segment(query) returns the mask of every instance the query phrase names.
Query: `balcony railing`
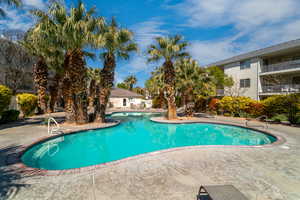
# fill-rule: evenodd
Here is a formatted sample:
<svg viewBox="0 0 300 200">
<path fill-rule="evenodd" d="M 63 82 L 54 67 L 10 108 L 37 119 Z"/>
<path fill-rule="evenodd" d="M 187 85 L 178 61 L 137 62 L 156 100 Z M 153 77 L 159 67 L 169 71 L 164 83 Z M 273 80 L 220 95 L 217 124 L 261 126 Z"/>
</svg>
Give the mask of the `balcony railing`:
<svg viewBox="0 0 300 200">
<path fill-rule="evenodd" d="M 224 89 L 218 89 L 216 90 L 217 96 L 224 96 Z"/>
<path fill-rule="evenodd" d="M 296 93 L 300 92 L 300 84 L 292 84 L 290 85 L 283 85 L 267 86 L 262 86 L 262 91 L 259 93 Z"/>
<path fill-rule="evenodd" d="M 262 72 L 260 73 L 271 72 L 285 70 L 291 69 L 295 69 L 299 68 L 300 70 L 300 60 L 294 60 L 292 61 L 283 62 L 279 63 L 270 65 L 264 65 L 262 68 Z"/>
</svg>

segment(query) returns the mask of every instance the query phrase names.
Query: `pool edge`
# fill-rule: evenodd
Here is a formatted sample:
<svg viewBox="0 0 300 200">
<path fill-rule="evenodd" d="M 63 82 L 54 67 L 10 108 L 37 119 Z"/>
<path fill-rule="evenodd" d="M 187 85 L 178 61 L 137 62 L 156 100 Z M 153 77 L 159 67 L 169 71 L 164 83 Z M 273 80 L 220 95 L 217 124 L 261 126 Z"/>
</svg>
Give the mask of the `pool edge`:
<svg viewBox="0 0 300 200">
<path fill-rule="evenodd" d="M 74 174 L 84 172 L 86 172 L 97 169 L 116 165 L 122 163 L 132 160 L 153 156 L 165 153 L 178 151 L 185 150 L 194 150 L 206 148 L 246 148 L 244 149 L 251 148 L 268 148 L 280 145 L 286 142 L 285 138 L 276 134 L 263 130 L 259 129 L 236 124 L 228 122 L 218 122 L 207 120 L 208 121 L 204 121 L 178 122 L 171 124 L 181 124 L 200 123 L 204 123 L 225 125 L 229 125 L 261 132 L 272 137 L 276 138 L 275 142 L 269 144 L 249 146 L 247 145 L 200 145 L 179 147 L 150 152 L 132 156 L 118 160 L 99 164 L 95 165 L 77 168 L 58 170 L 49 170 L 37 168 L 30 167 L 26 165 L 22 162 L 21 158 L 25 152 L 33 146 L 38 144 L 61 136 L 62 135 L 57 135 L 53 136 L 45 137 L 39 139 L 29 145 L 22 147 L 21 146 L 22 150 L 18 154 L 16 159 L 18 160 L 17 165 L 25 171 L 31 174 L 46 176 L 57 176 L 61 175 Z M 69 135 L 78 133 L 83 131 L 109 128 L 117 126 L 122 123 L 119 120 L 118 123 L 109 126 L 82 130 L 72 131 L 64 133 L 64 135 Z M 167 122 L 154 121 L 150 118 L 151 121 L 157 123 L 165 123 Z"/>
</svg>

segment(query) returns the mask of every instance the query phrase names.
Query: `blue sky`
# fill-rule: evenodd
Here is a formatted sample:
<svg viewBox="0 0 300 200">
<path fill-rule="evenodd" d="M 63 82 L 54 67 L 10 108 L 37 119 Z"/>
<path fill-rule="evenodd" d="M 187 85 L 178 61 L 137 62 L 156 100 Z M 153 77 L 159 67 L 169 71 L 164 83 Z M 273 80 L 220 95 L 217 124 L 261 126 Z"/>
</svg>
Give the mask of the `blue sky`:
<svg viewBox="0 0 300 200">
<path fill-rule="evenodd" d="M 300 38 L 300 0 L 126 0 L 111 0 L 107 1 L 91 0 L 83 2 L 89 7 L 96 6 L 99 15 L 109 18 L 115 16 L 122 27 L 125 27 L 133 31 L 135 35 L 135 39 L 139 45 L 140 49 L 140 53 L 132 55 L 131 59 L 127 61 L 118 61 L 116 73 L 116 78 L 117 82 L 121 81 L 128 75 L 134 74 L 138 77 L 138 86 L 143 86 L 144 82 L 150 75 L 150 72 L 159 64 L 147 64 L 145 55 L 144 55 L 146 47 L 153 42 L 153 37 L 180 34 L 190 43 L 188 50 L 194 59 L 198 60 L 199 64 L 203 66 L 209 63 L 249 51 L 286 41 Z M 12 8 L 4 7 L 8 13 L 8 18 L 0 20 L 0 29 L 13 28 L 25 30 L 32 25 L 33 21 L 27 11 L 33 7 L 44 9 L 46 8 L 46 2 L 42 0 L 24 0 L 25 8 L 22 12 Z M 88 60 L 88 65 L 95 67 L 101 67 L 102 65 L 99 60 L 94 61 Z M 65 3 L 69 6 L 77 2 L 69 0 Z"/>
</svg>

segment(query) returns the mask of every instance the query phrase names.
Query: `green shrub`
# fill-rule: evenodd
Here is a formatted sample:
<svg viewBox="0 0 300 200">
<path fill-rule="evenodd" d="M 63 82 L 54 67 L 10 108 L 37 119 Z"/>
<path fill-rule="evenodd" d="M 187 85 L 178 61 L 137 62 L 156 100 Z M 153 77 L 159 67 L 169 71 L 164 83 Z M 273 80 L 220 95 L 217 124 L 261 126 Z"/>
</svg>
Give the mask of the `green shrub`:
<svg viewBox="0 0 300 200">
<path fill-rule="evenodd" d="M 269 97 L 261 102 L 264 104 L 265 113 L 267 116 L 272 117 L 278 114 L 287 114 L 288 112 L 287 107 L 288 109 L 288 105 L 287 96 L 285 95 L 276 95 Z"/>
<path fill-rule="evenodd" d="M 231 113 L 232 116 L 248 116 L 248 115 L 252 116 L 256 116 L 261 114 L 262 112 L 263 114 L 263 107 L 259 102 L 248 97 L 234 97 L 226 96 L 221 99 L 221 100 L 217 102 L 218 111 L 221 111 L 225 113 Z"/>
<path fill-rule="evenodd" d="M 18 105 L 19 105 L 22 112 L 24 116 L 30 116 L 34 111 L 37 107 L 38 101 L 38 99 L 36 95 L 25 93 L 21 94 L 19 94 L 17 95 Z"/>
<path fill-rule="evenodd" d="M 288 117 L 286 115 L 282 114 L 278 114 L 274 116 L 270 119 L 276 122 L 288 121 Z"/>
<path fill-rule="evenodd" d="M 18 120 L 20 112 L 16 110 L 7 110 L 3 112 L 0 120 L 0 123 L 6 123 L 16 121 Z"/>
<path fill-rule="evenodd" d="M 10 89 L 3 85 L 0 85 L 0 116 L 1 114 L 1 113 L 7 109 L 8 109 L 12 95 L 12 91 Z"/>
<path fill-rule="evenodd" d="M 264 111 L 267 116 L 272 117 L 279 114 L 283 114 L 287 116 L 289 121 L 292 123 L 297 123 L 297 118 L 296 116 L 299 111 L 300 113 L 300 95 L 298 94 L 291 94 L 289 95 L 278 95 L 272 96 L 262 101 L 262 102 L 264 106 Z"/>
<path fill-rule="evenodd" d="M 229 117 L 231 117 L 231 114 L 229 113 L 224 113 L 224 116 Z"/>
</svg>

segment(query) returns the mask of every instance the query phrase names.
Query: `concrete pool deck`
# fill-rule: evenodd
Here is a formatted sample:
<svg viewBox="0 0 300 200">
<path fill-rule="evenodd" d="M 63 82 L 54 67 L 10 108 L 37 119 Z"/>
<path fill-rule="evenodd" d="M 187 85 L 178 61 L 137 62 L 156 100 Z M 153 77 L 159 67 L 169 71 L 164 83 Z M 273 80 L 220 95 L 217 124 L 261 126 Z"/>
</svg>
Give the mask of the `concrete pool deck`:
<svg viewBox="0 0 300 200">
<path fill-rule="evenodd" d="M 42 176 L 37 173 L 22 170 L 15 161 L 8 158 L 19 152 L 22 148 L 47 135 L 47 127 L 34 123 L 24 123 L 15 127 L 0 126 L 0 199 L 94 199 L 195 199 L 200 185 L 208 185 L 231 184 L 237 188 L 251 200 L 300 200 L 300 128 L 278 125 L 269 125 L 269 131 L 286 139 L 284 144 L 267 147 L 254 148 L 226 147 L 206 147 L 194 149 L 187 149 L 145 156 L 119 163 L 115 165 L 74 174 L 65 174 L 58 176 Z M 213 119 L 200 119 L 208 121 L 213 120 L 226 123 L 233 123 L 237 125 L 243 125 L 244 121 L 239 119 L 222 117 L 217 117 Z"/>
</svg>

